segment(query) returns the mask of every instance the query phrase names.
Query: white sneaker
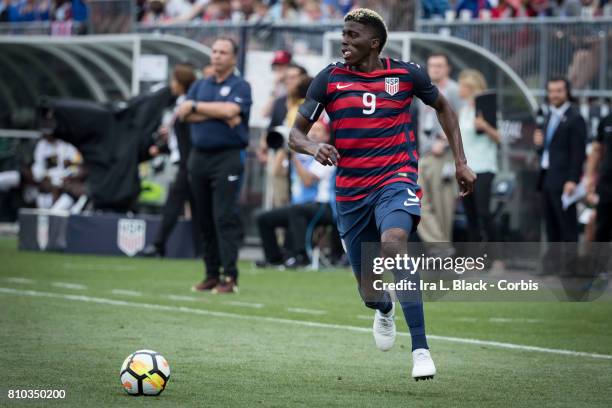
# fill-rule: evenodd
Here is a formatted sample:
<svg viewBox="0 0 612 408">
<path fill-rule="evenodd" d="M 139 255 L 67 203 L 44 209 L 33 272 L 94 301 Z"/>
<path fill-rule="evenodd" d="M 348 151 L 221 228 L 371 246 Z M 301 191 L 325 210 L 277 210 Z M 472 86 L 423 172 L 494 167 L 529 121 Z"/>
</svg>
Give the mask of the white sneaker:
<svg viewBox="0 0 612 408">
<path fill-rule="evenodd" d="M 413 363 L 412 376 L 416 381 L 423 380 L 432 379 L 436 373 L 436 369 L 428 349 L 421 348 L 413 351 L 412 353 L 413 359 Z"/>
<path fill-rule="evenodd" d="M 375 311 L 375 316 L 373 326 L 373 333 L 376 345 L 380 351 L 388 351 L 393 347 L 396 336 L 396 328 L 394 318 L 395 305 L 392 302 L 392 309 L 386 314 L 384 314 L 378 310 Z"/>
</svg>

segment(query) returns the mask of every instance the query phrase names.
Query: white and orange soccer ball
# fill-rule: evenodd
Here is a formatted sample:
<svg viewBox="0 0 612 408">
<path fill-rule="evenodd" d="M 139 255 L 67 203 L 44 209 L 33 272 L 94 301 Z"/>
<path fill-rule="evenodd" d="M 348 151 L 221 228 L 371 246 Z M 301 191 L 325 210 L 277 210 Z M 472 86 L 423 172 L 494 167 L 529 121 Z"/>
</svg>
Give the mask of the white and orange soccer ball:
<svg viewBox="0 0 612 408">
<path fill-rule="evenodd" d="M 170 368 L 166 359 L 160 354 L 151 350 L 138 350 L 127 357 L 123 363 L 120 372 L 120 379 L 122 386 L 127 393 L 131 395 L 140 395 L 155 396 L 160 394 L 165 388 L 170 377 Z"/>
</svg>

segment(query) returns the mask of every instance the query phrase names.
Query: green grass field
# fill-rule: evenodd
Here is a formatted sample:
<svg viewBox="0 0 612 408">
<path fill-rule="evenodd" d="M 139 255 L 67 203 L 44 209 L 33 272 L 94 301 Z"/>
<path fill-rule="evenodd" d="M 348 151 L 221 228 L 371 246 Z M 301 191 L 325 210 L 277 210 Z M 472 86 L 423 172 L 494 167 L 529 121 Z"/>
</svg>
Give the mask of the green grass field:
<svg viewBox="0 0 612 408">
<path fill-rule="evenodd" d="M 120 406 L 277 407 L 356 407 L 421 406 L 442 407 L 523 406 L 544 407 L 612 406 L 612 303 L 427 302 L 426 314 L 429 342 L 439 373 L 433 381 L 415 383 L 411 377 L 410 337 L 401 335 L 394 349 L 385 354 L 376 350 L 370 331 L 372 314 L 360 302 L 352 275 L 347 269 L 329 272 L 258 270 L 243 262 L 239 295 L 192 294 L 189 287 L 201 277 L 202 265 L 197 261 L 154 260 L 17 252 L 15 240 L 0 239 L 0 366 L 2 370 L 0 406 L 35 406 L 116 407 Z M 173 371 L 167 388 L 160 397 L 129 397 L 121 388 L 117 373 L 126 355 L 143 348 L 157 350 L 167 358 Z M 65 389 L 67 397 L 61 401 L 41 400 L 9 400 L 7 396 L 10 389 Z M 547 350 L 500 345 L 493 342 L 539 347 Z M 398 328 L 406 334 L 407 329 L 401 317 Z M 477 345 L 463 339 L 483 340 Z M 564 353 L 560 349 L 590 354 Z"/>
</svg>

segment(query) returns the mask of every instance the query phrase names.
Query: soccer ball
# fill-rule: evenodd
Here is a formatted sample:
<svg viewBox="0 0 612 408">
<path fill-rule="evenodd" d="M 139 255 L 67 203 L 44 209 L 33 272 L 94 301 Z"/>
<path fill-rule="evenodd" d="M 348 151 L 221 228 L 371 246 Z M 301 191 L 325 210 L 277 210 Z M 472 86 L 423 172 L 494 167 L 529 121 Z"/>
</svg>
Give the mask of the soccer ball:
<svg viewBox="0 0 612 408">
<path fill-rule="evenodd" d="M 126 358 L 120 370 L 120 379 L 122 386 L 127 393 L 131 395 L 142 395 L 155 396 L 160 394 L 165 388 L 170 376 L 170 368 L 166 359 L 160 354 L 151 350 L 138 350 Z"/>
</svg>

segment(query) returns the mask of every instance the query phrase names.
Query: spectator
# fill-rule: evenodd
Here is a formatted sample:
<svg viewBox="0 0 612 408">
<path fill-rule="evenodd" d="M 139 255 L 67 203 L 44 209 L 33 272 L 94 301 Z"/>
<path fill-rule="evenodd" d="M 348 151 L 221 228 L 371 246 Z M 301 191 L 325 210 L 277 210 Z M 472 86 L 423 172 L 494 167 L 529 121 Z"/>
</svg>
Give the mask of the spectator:
<svg viewBox="0 0 612 408">
<path fill-rule="evenodd" d="M 552 15 L 553 11 L 552 6 L 549 0 L 529 0 L 525 2 L 526 4 L 526 12 L 529 17 L 548 17 Z"/>
<path fill-rule="evenodd" d="M 188 0 L 169 0 L 166 2 L 165 11 L 169 18 L 175 19 L 188 13 L 193 8 L 193 4 Z"/>
<path fill-rule="evenodd" d="M 13 2 L 9 9 L 9 21 L 18 22 L 41 21 L 45 21 L 50 19 L 49 0 L 19 0 L 21 1 Z"/>
<path fill-rule="evenodd" d="M 231 0 L 211 0 L 202 18 L 205 21 L 232 21 L 233 11 Z"/>
<path fill-rule="evenodd" d="M 456 12 L 458 17 L 469 12 L 472 18 L 479 18 L 480 14 L 482 10 L 490 10 L 491 6 L 488 0 L 460 0 L 457 5 Z"/>
<path fill-rule="evenodd" d="M 441 17 L 445 16 L 446 11 L 449 9 L 449 0 L 426 0 L 421 3 L 422 7 L 423 18 L 428 19 L 434 17 L 434 16 Z"/>
<path fill-rule="evenodd" d="M 323 0 L 322 10 L 323 14 L 326 19 L 342 19 L 351 9 L 354 5 L 354 0 Z"/>
<path fill-rule="evenodd" d="M 12 8 L 12 4 L 11 0 L 1 0 L 0 3 L 0 22 L 6 22 L 10 21 L 10 12 Z"/>
<path fill-rule="evenodd" d="M 254 13 L 249 17 L 247 21 L 252 23 L 265 22 L 272 20 L 269 14 L 269 10 L 268 5 L 261 0 L 255 0 Z"/>
<path fill-rule="evenodd" d="M 580 15 L 584 17 L 594 17 L 603 15 L 603 10 L 600 6 L 600 0 L 581 0 L 582 7 Z"/>
<path fill-rule="evenodd" d="M 146 11 L 141 21 L 146 24 L 157 24 L 170 21 L 170 18 L 166 12 L 165 8 L 166 0 L 149 0 L 146 4 Z"/>
<path fill-rule="evenodd" d="M 265 260 L 257 262 L 256 265 L 260 267 L 272 265 L 280 265 L 284 263 L 286 255 L 293 252 L 290 240 L 291 234 L 287 234 L 285 245 L 286 253 L 282 255 L 275 232 L 276 228 L 288 228 L 289 218 L 289 207 L 285 206 L 261 213 L 257 217 L 257 222 L 260 228 L 260 233 L 264 250 Z M 302 204 L 314 201 L 317 194 L 317 183 L 315 178 L 304 177 L 304 173 L 300 174 L 295 167 L 296 160 L 300 161 L 301 167 L 309 168 L 314 160 L 310 155 L 295 154 L 292 160 L 293 165 L 290 172 L 291 180 L 291 205 Z M 284 122 L 288 128 L 292 125 L 298 109 L 304 98 L 311 78 L 306 76 L 295 86 L 289 81 L 286 109 L 287 113 Z M 296 74 L 301 75 L 300 70 L 296 68 Z"/>
<path fill-rule="evenodd" d="M 591 152 L 588 159 L 586 178 L 587 184 L 588 200 L 591 204 L 596 205 L 597 210 L 596 222 L 595 241 L 602 242 L 607 242 L 612 240 L 612 113 L 600 121 L 598 128 L 596 140 L 593 142 Z M 599 177 L 596 176 L 599 168 Z"/>
<path fill-rule="evenodd" d="M 273 105 L 271 119 L 268 129 L 268 134 L 275 131 L 275 128 L 282 126 L 288 126 L 288 122 L 293 120 L 295 113 L 291 112 L 291 118 L 288 114 L 289 109 L 295 110 L 297 105 L 301 99 L 300 92 L 300 85 L 308 77 L 307 72 L 303 67 L 296 65 L 292 65 L 288 67 L 286 74 L 286 82 L 288 91 L 288 95 L 282 96 L 276 99 Z M 286 205 L 289 201 L 289 196 L 288 157 L 286 149 L 282 148 L 276 151 L 272 173 L 266 176 L 273 177 L 273 186 L 272 207 L 277 208 Z M 269 147 L 265 146 L 266 151 Z"/>
<path fill-rule="evenodd" d="M 561 17 L 573 17 L 580 16 L 582 7 L 581 0 L 557 0 L 556 3 L 557 3 L 553 10 L 553 15 Z"/>
<path fill-rule="evenodd" d="M 333 186 L 332 179 L 335 173 L 335 168 L 331 166 L 325 166 L 314 159 L 308 167 L 304 167 L 299 159 L 294 155 L 292 161 L 294 167 L 302 181 L 307 181 L 317 185 L 317 194 L 313 201 L 302 204 L 290 206 L 288 213 L 288 231 L 291 235 L 291 253 L 288 259 L 284 262 L 285 267 L 292 268 L 309 265 L 310 260 L 306 251 L 306 239 L 311 237 L 307 236 L 308 228 L 313 221 L 317 225 L 333 225 L 334 221 L 332 206 L 336 204 L 331 202 L 331 193 Z M 329 143 L 329 132 L 326 126 L 321 120 L 312 125 L 309 137 L 318 143 Z"/>
<path fill-rule="evenodd" d="M 279 0 L 275 5 L 270 8 L 270 16 L 273 21 L 297 21 L 299 16 L 299 11 L 295 0 Z"/>
<path fill-rule="evenodd" d="M 289 51 L 283 50 L 277 50 L 274 54 L 271 66 L 274 78 L 273 81 L 272 91 L 268 101 L 261 112 L 264 117 L 270 117 L 274 101 L 278 98 L 286 95 L 287 91 L 286 86 L 286 72 L 292 60 L 292 55 Z"/>
<path fill-rule="evenodd" d="M 499 0 L 498 5 L 491 10 L 491 17 L 494 19 L 505 19 L 521 17 L 525 17 L 527 16 L 525 8 L 523 5 L 521 0 Z"/>
<path fill-rule="evenodd" d="M 435 110 L 419 101 L 418 106 L 418 136 L 420 160 L 419 165 L 420 170 L 418 184 L 423 188 L 423 195 L 421 203 L 421 221 L 418 228 L 419 237 L 425 242 L 450 242 L 452 238 L 452 231 L 457 193 L 457 188 L 454 179 L 454 160 L 443 131 L 438 122 Z M 432 81 L 449 101 L 453 109 L 458 112 L 462 104 L 458 91 L 458 84 L 449 77 L 451 67 L 447 55 L 442 53 L 435 53 L 430 55 L 427 61 L 427 71 Z"/>
<path fill-rule="evenodd" d="M 299 21 L 305 23 L 311 23 L 320 22 L 323 18 L 323 12 L 322 12 L 320 0 L 305 0 L 301 9 L 299 17 Z"/>
<path fill-rule="evenodd" d="M 189 184 L 187 162 L 191 148 L 190 131 L 188 123 L 177 120 L 177 110 L 181 103 L 185 100 L 187 91 L 196 79 L 193 64 L 177 64 L 173 70 L 170 86 L 172 95 L 176 97 L 175 107 L 170 122 L 160 128 L 160 132 L 169 151 L 171 161 L 178 166 L 178 170 L 170 187 L 166 203 L 162 211 L 162 220 L 153 244 L 144 248 L 141 254 L 145 256 L 165 256 L 165 245 L 179 217 L 183 212 L 186 202 L 189 202 L 192 213 L 193 242 L 195 246 L 199 241 L 197 237 L 199 229 L 195 209 L 195 205 Z M 149 150 L 152 157 L 160 153 L 158 146 L 154 145 Z"/>
<path fill-rule="evenodd" d="M 484 119 L 481 113 L 475 111 L 475 96 L 487 89 L 486 81 L 482 74 L 475 70 L 463 70 L 459 77 L 459 95 L 466 102 L 459 112 L 458 116 L 466 157 L 477 177 L 474 187 L 474 193 L 463 198 L 463 202 L 468 224 L 468 239 L 473 242 L 490 241 L 494 239 L 493 228 L 490 215 L 490 206 L 491 192 L 493 180 L 498 169 L 497 158 L 497 145 L 501 142 L 499 131 Z"/>
<path fill-rule="evenodd" d="M 78 167 L 82 161 L 79 153 L 74 146 L 47 134 L 37 142 L 34 152 L 34 160 L 31 169 L 34 182 L 37 183 L 39 193 L 36 199 L 36 204 L 38 208 L 50 209 L 62 194 L 64 182 L 65 178 L 76 175 L 79 171 Z"/>
<path fill-rule="evenodd" d="M 571 195 L 579 182 L 585 158 L 586 124 L 579 111 L 578 107 L 572 105 L 573 99 L 571 95 L 570 82 L 564 78 L 554 77 L 547 82 L 547 100 L 549 104 L 550 112 L 543 128 L 536 130 L 534 134 L 534 143 L 540 158 L 540 178 L 538 184 L 542 192 L 543 204 L 543 214 L 545 219 L 547 238 L 549 242 L 576 242 L 578 238 L 576 204 L 569 206 L 566 210 L 562 206 L 562 194 Z"/>
</svg>

